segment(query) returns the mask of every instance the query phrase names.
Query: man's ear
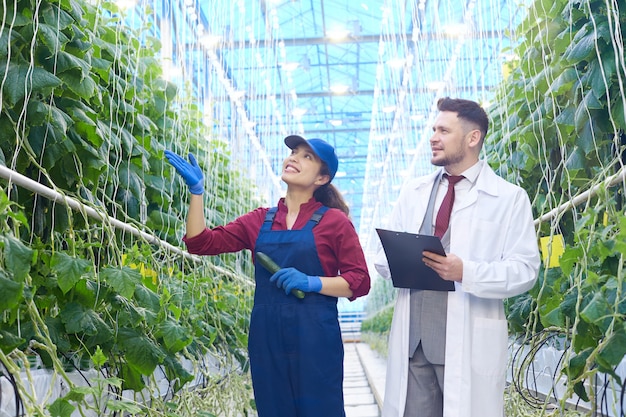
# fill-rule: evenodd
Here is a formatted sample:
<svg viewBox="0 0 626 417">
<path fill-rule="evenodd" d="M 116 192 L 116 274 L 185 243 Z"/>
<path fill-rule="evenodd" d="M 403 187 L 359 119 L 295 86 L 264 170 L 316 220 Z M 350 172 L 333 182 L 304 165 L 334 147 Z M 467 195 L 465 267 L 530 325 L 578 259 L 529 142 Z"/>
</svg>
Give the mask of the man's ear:
<svg viewBox="0 0 626 417">
<path fill-rule="evenodd" d="M 469 141 L 468 142 L 468 146 L 472 148 L 479 147 L 481 146 L 481 133 L 479 129 L 475 129 L 471 131 L 468 134 Z"/>
</svg>

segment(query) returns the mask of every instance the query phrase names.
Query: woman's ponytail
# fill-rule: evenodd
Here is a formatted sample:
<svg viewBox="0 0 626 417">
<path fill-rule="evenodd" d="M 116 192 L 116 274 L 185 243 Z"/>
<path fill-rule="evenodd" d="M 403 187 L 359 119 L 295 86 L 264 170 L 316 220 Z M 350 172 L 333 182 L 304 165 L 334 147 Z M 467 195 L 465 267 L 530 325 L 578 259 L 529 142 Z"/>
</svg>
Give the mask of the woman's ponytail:
<svg viewBox="0 0 626 417">
<path fill-rule="evenodd" d="M 327 183 L 316 190 L 313 195 L 316 200 L 326 206 L 331 208 L 335 208 L 339 209 L 349 216 L 349 208 L 342 195 L 334 185 Z"/>
</svg>

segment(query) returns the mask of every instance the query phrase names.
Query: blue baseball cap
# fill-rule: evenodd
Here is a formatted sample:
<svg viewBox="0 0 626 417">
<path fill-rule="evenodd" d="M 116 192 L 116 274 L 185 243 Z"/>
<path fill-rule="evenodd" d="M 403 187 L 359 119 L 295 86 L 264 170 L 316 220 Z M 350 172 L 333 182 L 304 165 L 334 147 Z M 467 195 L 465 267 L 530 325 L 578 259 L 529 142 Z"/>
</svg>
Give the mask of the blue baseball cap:
<svg viewBox="0 0 626 417">
<path fill-rule="evenodd" d="M 334 147 L 324 140 L 316 138 L 307 140 L 300 136 L 296 135 L 289 135 L 284 140 L 285 144 L 292 150 L 301 144 L 307 144 L 313 151 L 328 167 L 330 174 L 330 182 L 334 177 L 338 168 L 338 159 Z"/>
</svg>

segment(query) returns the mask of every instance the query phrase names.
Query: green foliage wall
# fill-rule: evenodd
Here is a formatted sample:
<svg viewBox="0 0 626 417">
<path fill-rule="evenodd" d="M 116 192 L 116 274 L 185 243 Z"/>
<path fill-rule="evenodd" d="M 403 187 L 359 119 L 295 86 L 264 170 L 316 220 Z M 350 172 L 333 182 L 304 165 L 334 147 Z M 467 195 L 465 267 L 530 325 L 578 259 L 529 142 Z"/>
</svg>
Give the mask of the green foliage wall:
<svg viewBox="0 0 626 417">
<path fill-rule="evenodd" d="M 0 163 L 104 213 L 179 247 L 184 227 L 187 189 L 162 157 L 164 148 L 184 153 L 191 149 L 205 168 L 214 209 L 206 211 L 210 225 L 221 224 L 257 205 L 252 186 L 231 166 L 226 144 L 216 139 L 202 121 L 202 111 L 194 104 L 193 92 L 185 91 L 163 79 L 158 56 L 160 45 L 147 28 L 128 28 L 113 2 L 100 2 L 97 8 L 88 2 L 69 0 L 25 1 L 1 3 L 0 58 Z M 8 371 L 18 376 L 26 354 L 35 354 L 48 366 L 63 375 L 82 358 L 109 378 L 107 383 L 118 396 L 124 389 L 139 393 L 152 382 L 150 377 L 157 367 L 162 368 L 176 391 L 194 378 L 182 365 L 184 357 L 198 363 L 209 353 L 236 358 L 245 372 L 248 317 L 251 304 L 251 268 L 248 255 L 229 255 L 200 261 L 187 259 L 95 220 L 5 180 L 0 180 L 0 359 Z M 77 390 L 58 400 L 45 412 L 46 404 L 31 403 L 23 390 L 27 415 L 42 414 L 68 415 L 75 405 L 85 407 L 86 392 Z M 121 402 L 94 405 L 113 413 L 124 408 Z"/>
<path fill-rule="evenodd" d="M 570 395 L 574 391 L 582 398 L 598 403 L 594 391 L 583 387 L 599 371 L 612 374 L 626 353 L 624 258 L 626 251 L 626 220 L 624 214 L 626 143 L 625 90 L 626 69 L 623 42 L 626 31 L 626 7 L 618 2 L 587 0 L 541 0 L 534 2 L 525 21 L 513 34 L 522 42 L 512 53 L 516 58 L 510 62 L 510 75 L 501 86 L 492 113 L 494 123 L 491 131 L 489 158 L 502 175 L 524 187 L 532 198 L 536 219 L 565 203 L 564 209 L 538 224 L 539 236 L 563 235 L 566 247 L 558 267 L 541 270 L 539 284 L 528 294 L 509 301 L 509 317 L 513 330 L 526 334 L 525 343 L 539 344 L 556 334 L 566 341 L 565 371 Z M 570 202 L 577 198 L 583 202 L 575 207 Z M 598 192 L 586 194 L 592 188 Z"/>
</svg>

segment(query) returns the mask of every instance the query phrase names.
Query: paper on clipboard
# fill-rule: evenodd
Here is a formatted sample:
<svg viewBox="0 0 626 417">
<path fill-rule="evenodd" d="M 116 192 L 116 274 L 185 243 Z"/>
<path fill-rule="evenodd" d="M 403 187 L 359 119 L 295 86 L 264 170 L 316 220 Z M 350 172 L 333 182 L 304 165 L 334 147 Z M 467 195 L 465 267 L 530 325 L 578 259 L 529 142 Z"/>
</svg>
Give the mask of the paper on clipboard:
<svg viewBox="0 0 626 417">
<path fill-rule="evenodd" d="M 454 291 L 454 282 L 444 280 L 432 269 L 423 263 L 421 254 L 424 250 L 446 256 L 444 249 L 439 238 L 434 236 L 386 230 L 382 229 L 376 229 L 386 255 L 389 266 L 394 287 L 426 290 L 445 291 Z"/>
</svg>

